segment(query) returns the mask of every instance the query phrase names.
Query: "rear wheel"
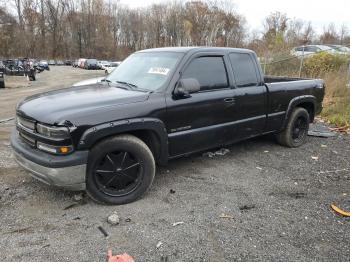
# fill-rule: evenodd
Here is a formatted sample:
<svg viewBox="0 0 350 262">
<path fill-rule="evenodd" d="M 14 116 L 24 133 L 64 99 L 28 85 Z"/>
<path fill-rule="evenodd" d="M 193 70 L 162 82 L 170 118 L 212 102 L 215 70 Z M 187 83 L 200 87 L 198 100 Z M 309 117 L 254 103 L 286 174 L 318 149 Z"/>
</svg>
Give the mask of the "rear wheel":
<svg viewBox="0 0 350 262">
<path fill-rule="evenodd" d="M 299 108 L 295 108 L 290 117 L 285 130 L 278 134 L 276 137 L 279 144 L 289 147 L 298 147 L 305 143 L 309 127 L 310 118 L 307 110 L 303 108 L 297 107 Z"/>
<path fill-rule="evenodd" d="M 111 204 L 124 204 L 132 202 L 141 197 L 150 187 L 153 181 L 155 174 L 155 163 L 154 158 L 150 150 L 144 142 L 136 137 L 129 135 L 122 135 L 104 140 L 95 146 L 90 152 L 86 180 L 86 186 L 87 192 L 95 201 Z"/>
</svg>

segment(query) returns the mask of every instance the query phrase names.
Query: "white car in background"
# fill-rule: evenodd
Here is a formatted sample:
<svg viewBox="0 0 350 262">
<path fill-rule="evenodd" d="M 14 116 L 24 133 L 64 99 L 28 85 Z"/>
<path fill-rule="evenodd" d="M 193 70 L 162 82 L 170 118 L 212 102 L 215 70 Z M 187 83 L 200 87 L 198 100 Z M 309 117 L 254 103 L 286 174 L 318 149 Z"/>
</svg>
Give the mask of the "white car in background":
<svg viewBox="0 0 350 262">
<path fill-rule="evenodd" d="M 291 55 L 297 56 L 300 57 L 305 56 L 305 57 L 313 55 L 320 52 L 326 52 L 332 54 L 337 54 L 337 51 L 333 48 L 329 46 L 325 45 L 307 45 L 303 46 L 300 46 L 296 47 L 291 50 Z"/>
<path fill-rule="evenodd" d="M 107 66 L 108 67 L 110 64 L 110 62 L 106 61 L 98 61 L 98 63 L 97 64 L 99 69 L 105 70 Z"/>
<path fill-rule="evenodd" d="M 333 45 L 327 44 L 327 46 L 332 48 L 336 50 L 338 52 L 336 53 L 343 54 L 350 54 L 350 48 L 346 46 L 331 44 Z"/>
<path fill-rule="evenodd" d="M 122 63 L 119 61 L 115 62 L 111 62 L 109 66 L 105 68 L 105 73 L 106 75 L 111 73 L 112 71 L 116 69 L 116 67 L 117 67 Z"/>
</svg>

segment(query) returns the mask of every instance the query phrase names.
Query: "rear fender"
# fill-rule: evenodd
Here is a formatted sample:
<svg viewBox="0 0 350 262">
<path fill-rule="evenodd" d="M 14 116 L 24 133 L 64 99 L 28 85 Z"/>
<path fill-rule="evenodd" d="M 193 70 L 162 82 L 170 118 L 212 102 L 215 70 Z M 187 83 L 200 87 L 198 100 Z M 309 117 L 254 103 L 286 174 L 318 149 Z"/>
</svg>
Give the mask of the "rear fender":
<svg viewBox="0 0 350 262">
<path fill-rule="evenodd" d="M 297 106 L 304 103 L 309 103 L 313 105 L 313 109 L 315 113 L 316 98 L 314 96 L 310 95 L 305 95 L 303 96 L 299 96 L 292 99 L 289 104 L 288 107 L 281 131 L 282 129 L 283 131 L 286 127 L 289 119 L 292 113 Z"/>
</svg>

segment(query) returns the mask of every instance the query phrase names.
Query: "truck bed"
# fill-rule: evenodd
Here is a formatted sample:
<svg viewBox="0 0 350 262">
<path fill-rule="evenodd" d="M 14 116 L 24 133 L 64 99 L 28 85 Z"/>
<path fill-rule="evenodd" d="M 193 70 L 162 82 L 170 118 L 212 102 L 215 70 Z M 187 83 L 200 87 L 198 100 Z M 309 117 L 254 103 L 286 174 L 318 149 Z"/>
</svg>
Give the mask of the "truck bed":
<svg viewBox="0 0 350 262">
<path fill-rule="evenodd" d="M 274 76 L 266 75 L 268 76 L 264 76 L 264 82 L 267 83 L 285 82 L 299 81 L 302 80 L 310 80 L 312 79 L 304 78 L 293 77 L 281 76 Z"/>
</svg>

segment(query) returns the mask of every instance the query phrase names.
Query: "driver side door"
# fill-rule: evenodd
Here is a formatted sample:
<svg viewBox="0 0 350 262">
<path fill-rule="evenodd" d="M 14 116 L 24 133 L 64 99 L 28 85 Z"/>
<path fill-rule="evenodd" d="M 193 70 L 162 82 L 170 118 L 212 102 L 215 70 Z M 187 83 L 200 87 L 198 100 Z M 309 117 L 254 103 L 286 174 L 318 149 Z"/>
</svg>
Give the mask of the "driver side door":
<svg viewBox="0 0 350 262">
<path fill-rule="evenodd" d="M 166 117 L 166 124 L 169 140 L 169 149 L 170 157 L 173 157 L 221 145 L 225 142 L 225 135 L 230 127 L 226 124 L 232 120 L 232 107 L 234 106 L 233 91 L 231 87 L 231 80 L 226 66 L 227 60 L 223 54 L 210 54 L 199 54 L 195 56 L 183 68 L 181 78 L 184 79 L 191 78 L 197 80 L 200 84 L 200 91 L 183 97 L 178 97 L 173 94 L 166 97 L 167 110 Z"/>
</svg>

